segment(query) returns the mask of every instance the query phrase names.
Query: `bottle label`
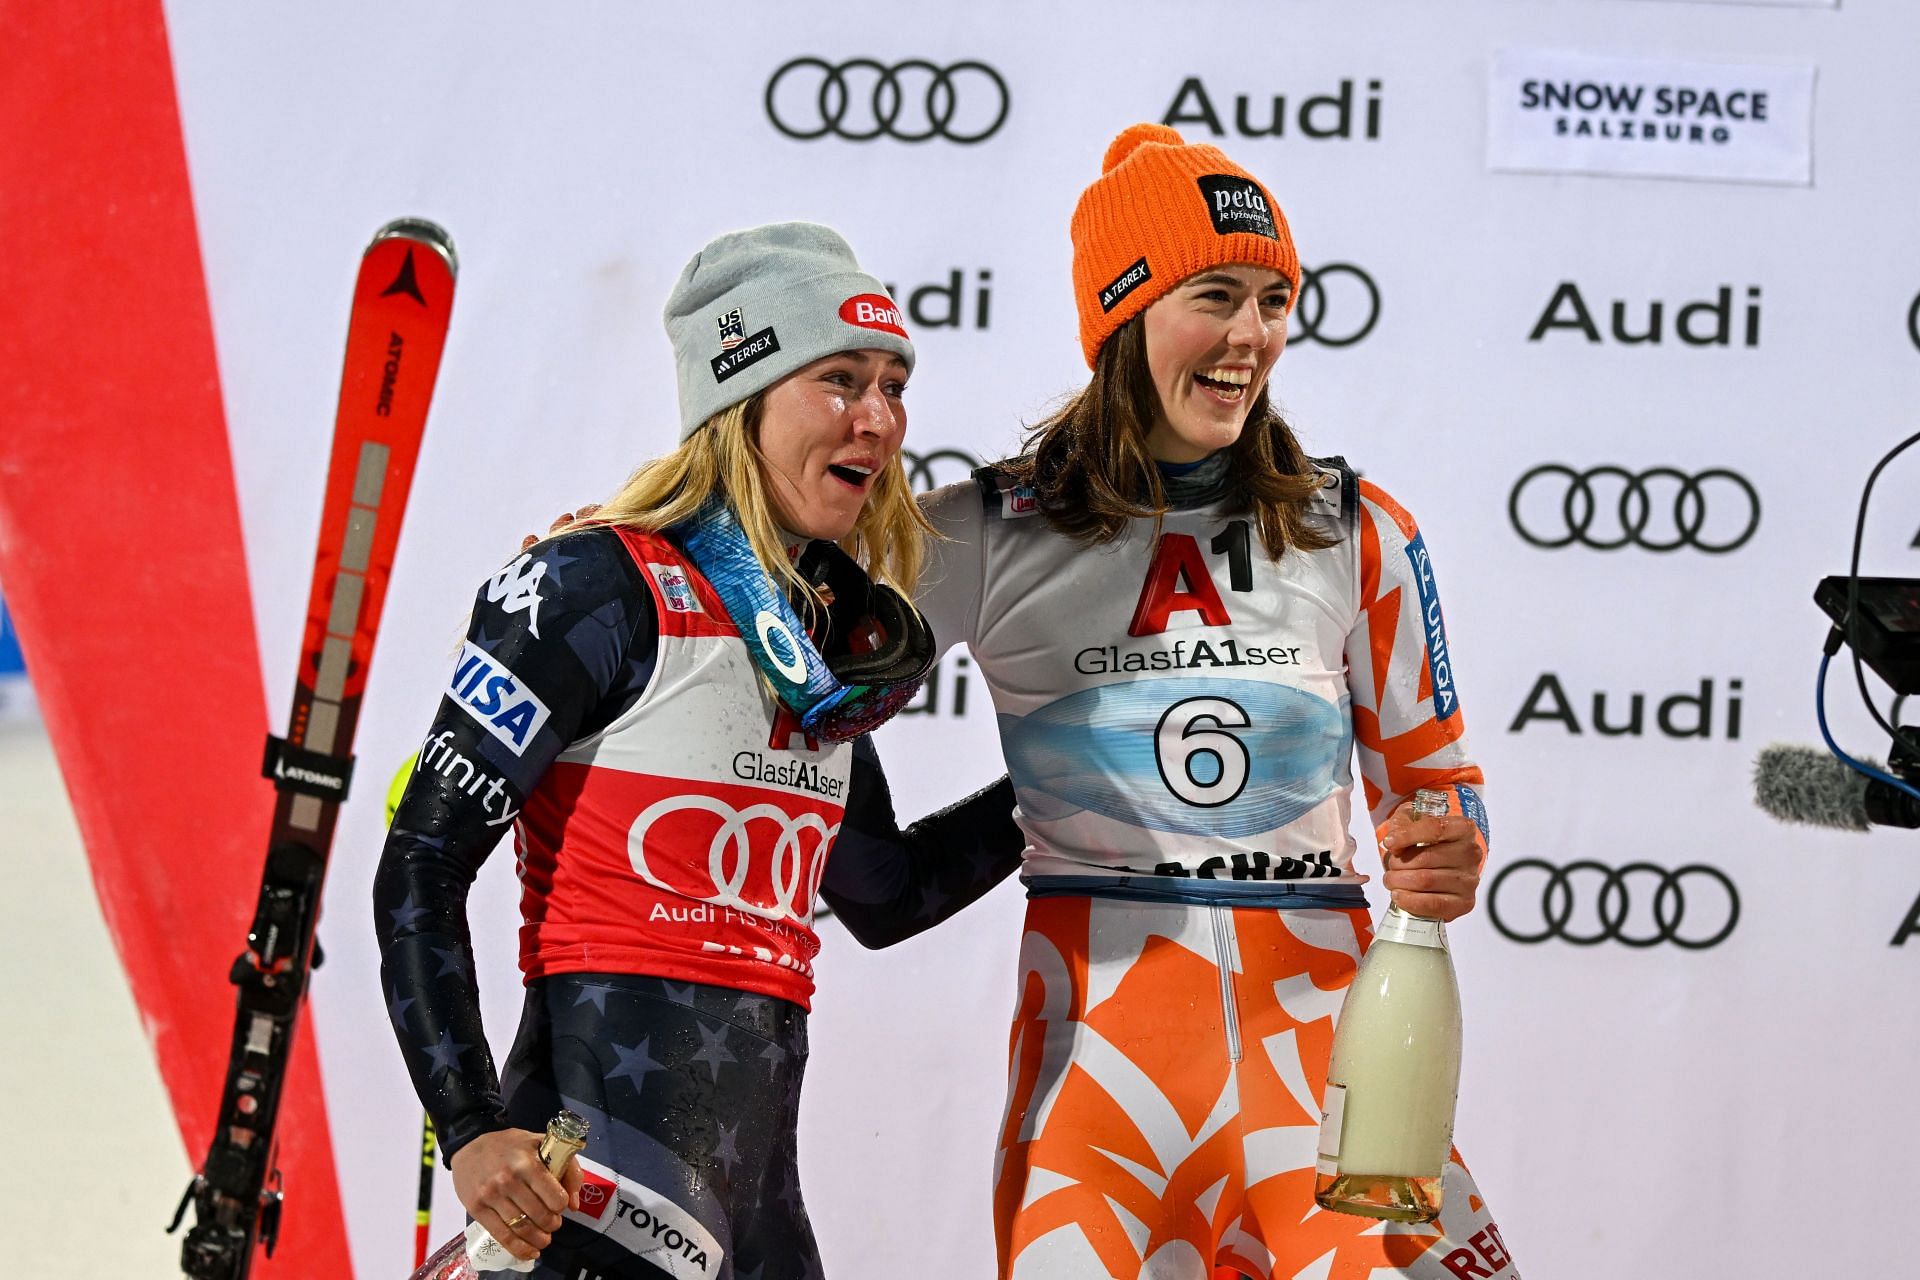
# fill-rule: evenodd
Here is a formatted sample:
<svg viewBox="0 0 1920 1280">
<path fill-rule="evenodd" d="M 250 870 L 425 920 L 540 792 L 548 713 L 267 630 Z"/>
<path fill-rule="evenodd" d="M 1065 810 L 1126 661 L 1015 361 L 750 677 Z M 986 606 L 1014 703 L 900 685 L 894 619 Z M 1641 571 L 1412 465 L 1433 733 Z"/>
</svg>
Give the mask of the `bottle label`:
<svg viewBox="0 0 1920 1280">
<path fill-rule="evenodd" d="M 1396 907 L 1390 907 L 1384 915 L 1375 931 L 1375 940 L 1379 942 L 1392 942 L 1447 951 L 1448 946 L 1442 921 L 1410 915 Z"/>
<path fill-rule="evenodd" d="M 1344 1085 L 1328 1083 L 1325 1089 L 1319 1136 L 1316 1169 L 1317 1174 L 1331 1175 L 1338 1173 L 1338 1159 L 1343 1125 L 1346 1089 Z"/>
<path fill-rule="evenodd" d="M 515 1257 L 503 1246 L 476 1220 L 468 1224 L 465 1234 L 466 1253 L 474 1271 L 483 1273 L 500 1272 L 528 1273 L 533 1270 L 537 1260 L 522 1260 Z"/>
</svg>

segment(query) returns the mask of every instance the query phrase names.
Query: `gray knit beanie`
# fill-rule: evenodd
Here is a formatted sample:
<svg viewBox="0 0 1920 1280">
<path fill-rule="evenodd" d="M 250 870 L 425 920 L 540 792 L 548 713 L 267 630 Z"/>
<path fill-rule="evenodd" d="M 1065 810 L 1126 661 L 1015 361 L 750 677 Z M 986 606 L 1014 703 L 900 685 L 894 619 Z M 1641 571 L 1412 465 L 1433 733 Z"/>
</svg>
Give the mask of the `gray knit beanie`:
<svg viewBox="0 0 1920 1280">
<path fill-rule="evenodd" d="M 912 369 L 915 355 L 900 310 L 876 279 L 860 270 L 851 248 L 837 232 L 818 224 L 791 221 L 727 233 L 711 241 L 687 264 L 667 301 L 663 318 L 675 355 L 683 441 L 712 416 L 766 388 L 813 361 L 845 350 L 876 349 L 897 353 Z"/>
</svg>

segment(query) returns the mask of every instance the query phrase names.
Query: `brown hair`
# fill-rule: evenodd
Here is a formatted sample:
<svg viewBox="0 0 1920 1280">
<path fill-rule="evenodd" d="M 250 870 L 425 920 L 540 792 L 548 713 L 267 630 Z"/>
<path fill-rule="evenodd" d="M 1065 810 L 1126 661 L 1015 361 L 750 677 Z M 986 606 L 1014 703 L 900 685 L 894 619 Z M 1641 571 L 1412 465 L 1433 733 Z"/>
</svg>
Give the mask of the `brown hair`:
<svg viewBox="0 0 1920 1280">
<path fill-rule="evenodd" d="M 1153 517 L 1156 537 L 1167 506 L 1164 485 L 1146 443 L 1158 394 L 1148 366 L 1144 321 L 1135 315 L 1101 346 L 1088 385 L 1029 432 L 1023 456 L 1004 464 L 1017 480 L 1034 488 L 1042 513 L 1054 530 L 1092 545 L 1114 541 L 1133 518 Z M 1312 550 L 1333 545 L 1338 539 L 1307 522 L 1308 499 L 1320 482 L 1290 426 L 1271 405 L 1264 386 L 1249 411 L 1239 438 L 1232 446 L 1225 495 L 1230 510 L 1254 514 L 1265 552 L 1276 561 L 1291 547 Z"/>
<path fill-rule="evenodd" d="M 671 453 L 641 465 L 619 492 L 587 519 L 573 522 L 568 529 L 613 524 L 648 531 L 661 531 L 692 517 L 711 494 L 720 493 L 730 504 L 769 579 L 807 589 L 782 549 L 762 470 L 765 461 L 759 443 L 765 393 L 758 393 L 710 418 Z M 908 595 L 918 578 L 930 526 L 914 499 L 898 453 L 881 470 L 851 532 L 839 544 L 875 578 Z"/>
</svg>

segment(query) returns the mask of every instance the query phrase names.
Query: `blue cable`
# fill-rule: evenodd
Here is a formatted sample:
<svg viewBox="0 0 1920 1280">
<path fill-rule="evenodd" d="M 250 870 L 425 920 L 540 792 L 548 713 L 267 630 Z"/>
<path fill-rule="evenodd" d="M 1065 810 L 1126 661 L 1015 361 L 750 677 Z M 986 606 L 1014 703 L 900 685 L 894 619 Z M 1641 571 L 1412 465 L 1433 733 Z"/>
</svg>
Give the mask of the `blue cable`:
<svg viewBox="0 0 1920 1280">
<path fill-rule="evenodd" d="M 1835 742 L 1828 727 L 1824 701 L 1825 679 L 1832 654 L 1823 654 L 1816 683 L 1816 710 L 1818 726 L 1829 751 L 1843 763 L 1866 777 L 1888 784 L 1920 800 L 1920 790 L 1913 786 L 1880 770 L 1856 760 L 1846 754 Z"/>
</svg>

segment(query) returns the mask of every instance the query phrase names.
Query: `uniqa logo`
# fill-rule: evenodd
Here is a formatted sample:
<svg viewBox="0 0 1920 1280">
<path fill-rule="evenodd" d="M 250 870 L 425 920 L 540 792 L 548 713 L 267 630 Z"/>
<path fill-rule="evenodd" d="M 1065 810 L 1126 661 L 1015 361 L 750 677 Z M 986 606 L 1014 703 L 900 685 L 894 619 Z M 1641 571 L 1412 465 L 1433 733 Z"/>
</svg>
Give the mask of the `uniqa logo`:
<svg viewBox="0 0 1920 1280">
<path fill-rule="evenodd" d="M 1006 121 L 1011 103 L 1007 83 L 997 70 L 983 62 L 968 59 L 944 66 L 922 59 L 908 59 L 890 65 L 870 58 L 853 58 L 837 63 L 806 55 L 790 60 L 776 70 L 766 86 L 763 102 L 769 121 L 786 137 L 808 142 L 831 136 L 856 143 L 885 138 L 912 144 L 940 138 L 960 144 L 977 144 L 994 135 Z"/>
</svg>

